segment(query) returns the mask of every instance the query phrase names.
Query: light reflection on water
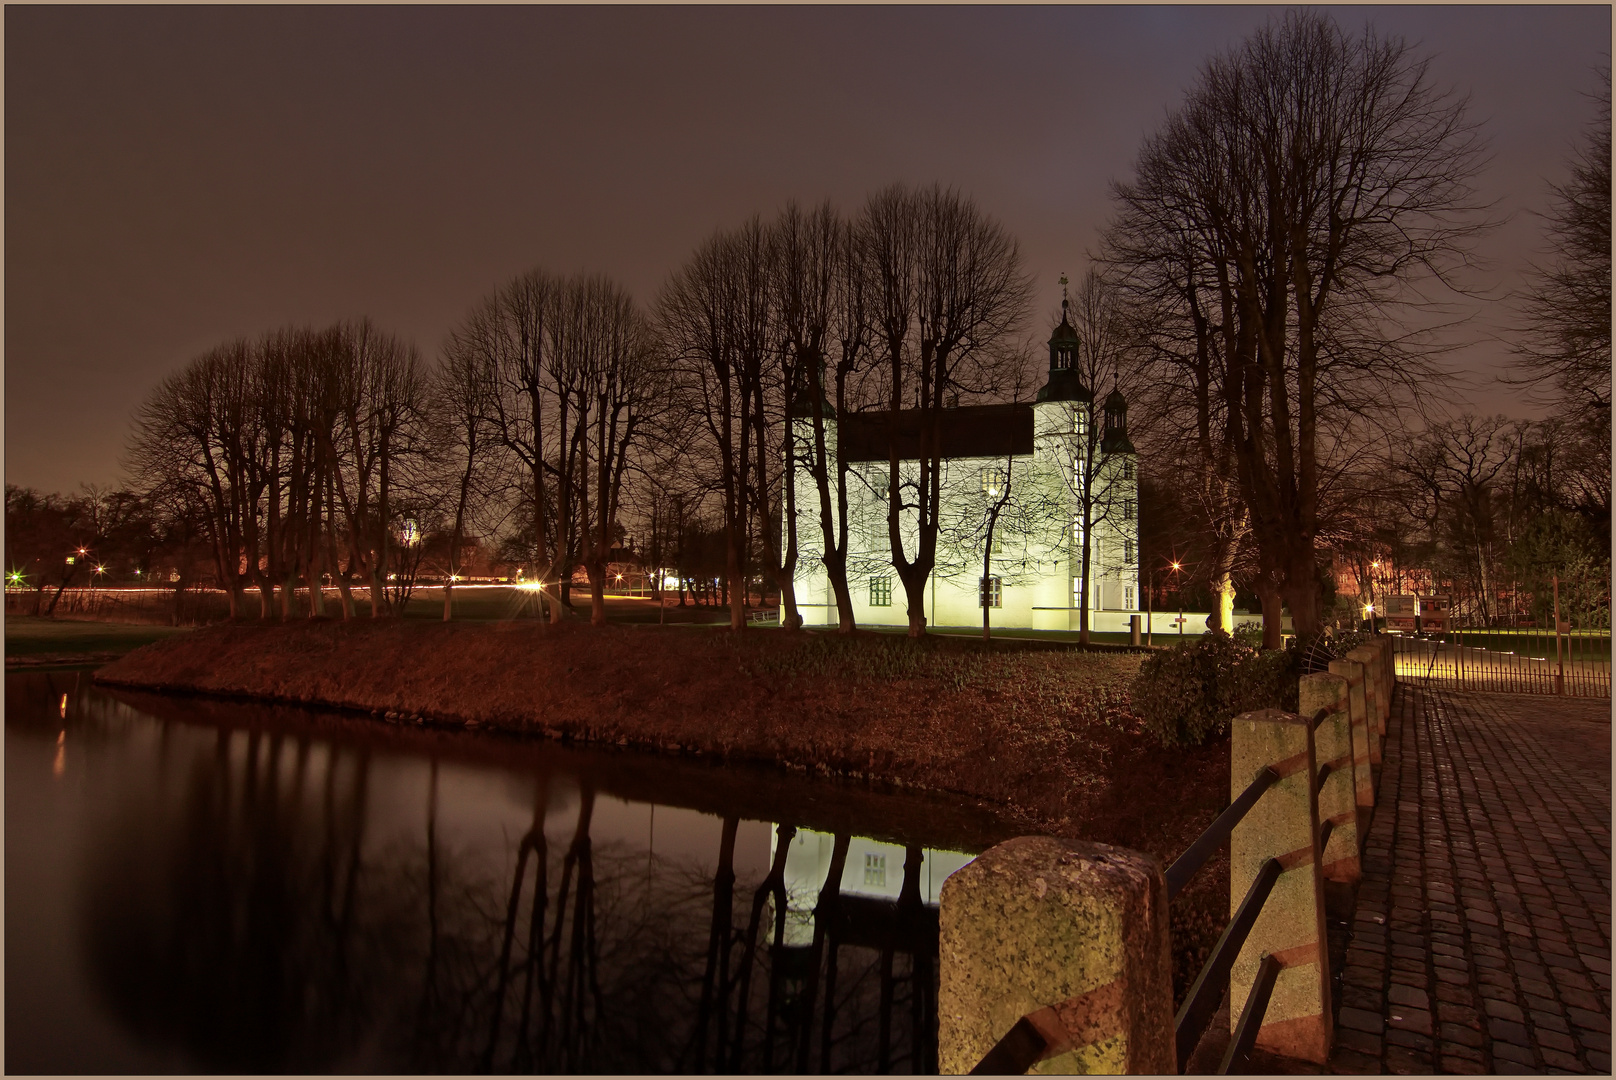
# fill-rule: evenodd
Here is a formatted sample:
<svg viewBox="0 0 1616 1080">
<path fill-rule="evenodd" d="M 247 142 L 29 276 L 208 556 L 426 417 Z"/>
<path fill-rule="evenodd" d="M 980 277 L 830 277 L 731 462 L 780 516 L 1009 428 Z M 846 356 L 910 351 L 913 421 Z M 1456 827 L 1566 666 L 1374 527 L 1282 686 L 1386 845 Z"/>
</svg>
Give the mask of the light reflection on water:
<svg viewBox="0 0 1616 1080">
<path fill-rule="evenodd" d="M 935 1071 L 937 895 L 947 875 L 1008 832 L 988 814 L 935 799 L 893 795 L 751 770 L 457 733 L 406 730 L 296 710 L 100 692 L 84 672 L 30 672 L 6 676 L 7 1072 L 462 1072 Z"/>
</svg>

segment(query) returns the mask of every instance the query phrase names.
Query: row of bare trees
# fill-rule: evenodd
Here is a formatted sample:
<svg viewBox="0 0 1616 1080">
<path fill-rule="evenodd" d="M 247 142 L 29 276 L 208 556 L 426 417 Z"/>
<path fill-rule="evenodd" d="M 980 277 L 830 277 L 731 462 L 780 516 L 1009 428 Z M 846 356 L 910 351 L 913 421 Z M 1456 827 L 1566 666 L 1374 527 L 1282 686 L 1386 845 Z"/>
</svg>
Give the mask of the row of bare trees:
<svg viewBox="0 0 1616 1080">
<path fill-rule="evenodd" d="M 163 381 L 138 411 L 126 465 L 156 502 L 172 504 L 174 517 L 195 511 L 202 523 L 219 582 L 228 594 L 232 618 L 242 613 L 248 587 L 259 590 L 261 617 L 291 617 L 298 583 L 309 585 L 309 615 L 326 613 L 321 580 L 329 576 L 338 585 L 344 616 L 353 614 L 352 584 L 367 584 L 374 615 L 387 611 L 386 584 L 395 556 L 400 493 L 412 490 L 426 449 L 426 381 L 415 349 L 365 321 L 318 330 L 287 329 L 215 347 Z"/>
</svg>

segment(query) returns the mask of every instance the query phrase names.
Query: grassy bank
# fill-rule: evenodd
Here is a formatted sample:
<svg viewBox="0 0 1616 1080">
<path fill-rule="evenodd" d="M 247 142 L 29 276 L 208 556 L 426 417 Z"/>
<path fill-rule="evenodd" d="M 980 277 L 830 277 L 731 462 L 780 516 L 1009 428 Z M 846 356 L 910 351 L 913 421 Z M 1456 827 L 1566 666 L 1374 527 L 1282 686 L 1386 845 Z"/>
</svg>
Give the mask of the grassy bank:
<svg viewBox="0 0 1616 1080">
<path fill-rule="evenodd" d="M 18 659 L 30 666 L 58 663 L 102 662 L 154 642 L 165 640 L 190 631 L 169 626 L 46 618 L 8 614 L 5 619 L 4 645 L 8 664 Z"/>
<path fill-rule="evenodd" d="M 99 670 L 97 681 L 134 688 L 207 693 L 359 710 L 397 722 L 426 722 L 776 764 L 796 771 L 826 773 L 945 791 L 992 803 L 1021 829 L 1133 846 L 1169 861 L 1186 847 L 1228 801 L 1228 749 L 1220 744 L 1189 751 L 1164 751 L 1146 737 L 1128 707 L 1127 688 L 1143 657 L 1135 652 L 1078 652 L 1034 642 L 983 643 L 962 638 L 751 631 L 743 634 L 693 627 L 563 625 L 545 630 L 527 620 L 477 625 L 392 619 L 212 627 L 145 647 Z M 1200 955 L 1226 917 L 1226 867 L 1219 860 L 1174 907 L 1175 952 Z"/>
</svg>

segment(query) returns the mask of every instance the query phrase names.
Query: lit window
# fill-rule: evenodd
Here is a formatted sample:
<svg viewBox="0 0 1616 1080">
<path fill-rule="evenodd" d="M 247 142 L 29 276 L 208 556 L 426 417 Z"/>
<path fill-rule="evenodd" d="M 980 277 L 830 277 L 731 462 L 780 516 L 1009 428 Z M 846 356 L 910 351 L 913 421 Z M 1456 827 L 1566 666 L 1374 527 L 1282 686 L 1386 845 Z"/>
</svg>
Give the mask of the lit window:
<svg viewBox="0 0 1616 1080">
<path fill-rule="evenodd" d="M 864 882 L 865 886 L 886 887 L 886 855 L 880 854 L 866 853 L 864 861 Z"/>
<path fill-rule="evenodd" d="M 1080 516 L 1074 515 L 1072 526 L 1072 537 L 1075 542 L 1081 542 L 1082 538 L 1082 525 Z"/>
<path fill-rule="evenodd" d="M 1082 458 L 1078 457 L 1073 459 L 1073 480 L 1074 490 L 1081 492 L 1083 489 L 1084 467 L 1084 462 Z"/>
<path fill-rule="evenodd" d="M 991 608 L 1000 608 L 1002 604 L 1002 585 L 1000 576 L 992 576 L 981 580 L 979 588 L 979 606 Z"/>
<path fill-rule="evenodd" d="M 870 606 L 875 607 L 891 607 L 892 586 L 891 577 L 875 577 L 870 580 L 869 586 Z"/>
<path fill-rule="evenodd" d="M 1080 442 L 1087 433 L 1088 427 L 1088 419 L 1085 410 L 1080 406 L 1074 411 L 1073 420 L 1073 431 L 1078 437 Z"/>
<path fill-rule="evenodd" d="M 1002 490 L 1007 481 L 1004 471 L 996 468 L 983 468 L 981 472 L 981 490 L 995 497 Z"/>
</svg>

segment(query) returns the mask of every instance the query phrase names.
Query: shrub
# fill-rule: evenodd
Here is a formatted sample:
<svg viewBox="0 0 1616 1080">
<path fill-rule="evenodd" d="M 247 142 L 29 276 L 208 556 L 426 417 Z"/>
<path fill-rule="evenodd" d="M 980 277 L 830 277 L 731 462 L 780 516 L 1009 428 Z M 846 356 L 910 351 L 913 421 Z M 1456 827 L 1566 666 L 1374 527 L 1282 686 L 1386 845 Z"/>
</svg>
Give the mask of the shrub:
<svg viewBox="0 0 1616 1080">
<path fill-rule="evenodd" d="M 1235 641 L 1254 650 L 1260 649 L 1263 637 L 1263 626 L 1261 622 L 1243 624 L 1235 628 L 1233 635 Z"/>
<path fill-rule="evenodd" d="M 1153 736 L 1167 747 L 1192 747 L 1227 732 L 1230 719 L 1241 713 L 1263 708 L 1283 708 L 1294 711 L 1298 704 L 1300 656 L 1295 647 L 1262 653 L 1220 632 L 1212 631 L 1191 642 L 1156 653 L 1145 661 L 1131 688 L 1131 704 Z"/>
</svg>

